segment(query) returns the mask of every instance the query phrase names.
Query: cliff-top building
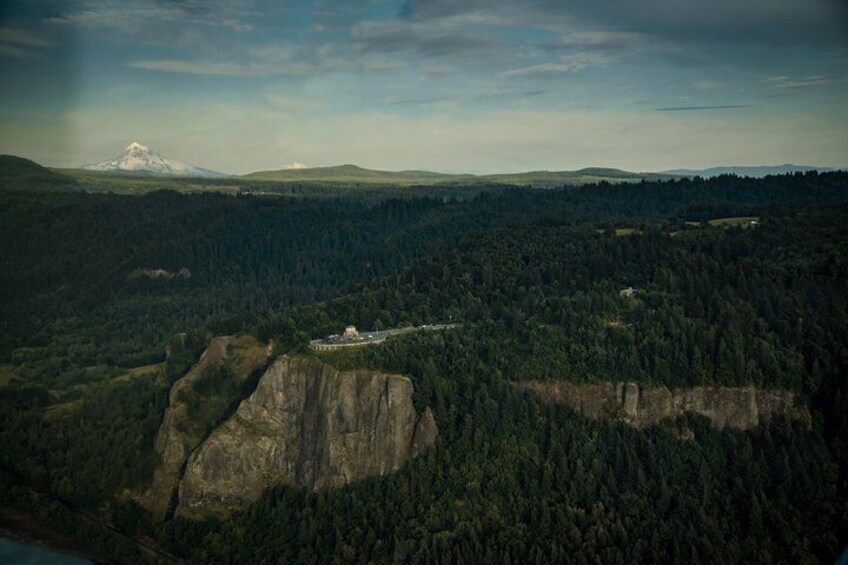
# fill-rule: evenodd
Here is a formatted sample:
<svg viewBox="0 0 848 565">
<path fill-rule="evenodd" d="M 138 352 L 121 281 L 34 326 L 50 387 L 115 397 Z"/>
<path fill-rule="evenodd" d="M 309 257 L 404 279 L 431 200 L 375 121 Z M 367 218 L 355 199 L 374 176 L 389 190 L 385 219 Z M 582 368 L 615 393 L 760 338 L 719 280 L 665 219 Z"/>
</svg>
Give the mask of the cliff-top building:
<svg viewBox="0 0 848 565">
<path fill-rule="evenodd" d="M 410 326 L 392 329 L 367 331 L 359 332 L 355 326 L 351 325 L 347 326 L 342 334 L 333 334 L 323 338 L 310 340 L 310 345 L 313 350 L 324 351 L 348 347 L 352 347 L 374 345 L 382 343 L 390 336 L 403 334 L 415 331 L 434 331 L 454 328 L 458 324 L 444 324 L 428 325 L 430 324 L 416 327 Z"/>
</svg>

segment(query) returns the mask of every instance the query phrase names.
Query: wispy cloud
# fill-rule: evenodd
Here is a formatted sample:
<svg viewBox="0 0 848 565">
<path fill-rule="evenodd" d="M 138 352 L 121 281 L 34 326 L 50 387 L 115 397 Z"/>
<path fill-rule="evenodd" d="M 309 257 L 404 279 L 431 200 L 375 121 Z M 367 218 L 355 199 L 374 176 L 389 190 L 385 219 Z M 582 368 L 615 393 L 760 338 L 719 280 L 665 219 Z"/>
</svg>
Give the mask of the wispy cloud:
<svg viewBox="0 0 848 565">
<path fill-rule="evenodd" d="M 458 97 L 440 96 L 425 98 L 401 98 L 394 96 L 389 96 L 383 101 L 387 104 L 394 105 L 428 105 L 457 102 L 460 99 Z"/>
<path fill-rule="evenodd" d="M 0 56 L 18 59 L 28 59 L 39 58 L 38 54 L 26 49 L 12 45 L 0 44 Z"/>
<path fill-rule="evenodd" d="M 145 7 L 116 6 L 112 7 L 106 6 L 98 8 L 77 10 L 46 19 L 48 24 L 88 27 L 104 27 L 125 29 L 142 27 L 151 20 L 176 20 L 181 17 L 182 11 L 175 7 L 150 5 Z"/>
<path fill-rule="evenodd" d="M 539 46 L 545 51 L 556 51 L 580 49 L 589 50 L 616 50 L 640 46 L 648 43 L 648 38 L 643 34 L 619 31 L 597 30 L 589 31 L 568 31 L 557 41 L 544 43 Z"/>
<path fill-rule="evenodd" d="M 313 110 L 322 106 L 325 101 L 313 97 L 297 96 L 289 94 L 285 92 L 280 92 L 273 89 L 269 89 L 262 93 L 262 97 L 266 104 L 268 109 L 281 115 L 292 116 Z"/>
<path fill-rule="evenodd" d="M 196 6 L 189 2 L 161 4 L 157 3 L 120 2 L 112 3 L 92 4 L 90 8 L 71 11 L 59 16 L 52 17 L 47 20 L 50 24 L 90 27 L 114 28 L 124 30 L 139 29 L 153 22 L 176 22 L 186 24 L 200 24 L 224 27 L 236 31 L 251 31 L 253 26 L 240 20 L 232 10 Z"/>
<path fill-rule="evenodd" d="M 302 55 L 304 51 L 304 46 L 292 44 L 267 44 L 249 47 L 248 52 L 251 56 L 261 60 L 278 62 L 281 61 L 290 61 L 296 57 Z"/>
<path fill-rule="evenodd" d="M 653 39 L 669 40 L 678 44 L 701 45 L 705 42 L 721 42 L 773 44 L 828 44 L 847 45 L 844 30 L 844 3 L 838 0 L 716 0 L 709 2 L 682 2 L 678 0 L 654 0 L 643 2 L 628 0 L 569 0 L 537 0 L 518 4 L 512 0 L 474 0 L 463 2 L 452 0 L 408 0 L 406 11 L 409 19 L 416 21 L 436 21 L 484 12 L 492 16 L 499 16 L 513 25 L 528 25 L 567 33 L 577 27 L 585 31 L 591 26 L 598 31 L 589 31 L 585 39 L 607 42 L 617 33 L 642 34 Z"/>
<path fill-rule="evenodd" d="M 714 81 L 710 80 L 699 80 L 692 83 L 692 87 L 698 90 L 715 90 L 723 87 L 723 85 L 719 82 Z"/>
<path fill-rule="evenodd" d="M 267 52 L 262 58 L 248 57 L 243 61 L 214 61 L 206 59 L 154 59 L 136 60 L 129 63 L 128 67 L 152 71 L 198 75 L 241 76 L 301 75 L 307 75 L 337 71 L 358 71 L 377 74 L 398 72 L 407 68 L 405 63 L 378 55 L 355 58 L 324 53 L 308 53 L 304 51 L 286 58 L 282 50 L 279 57 Z"/>
<path fill-rule="evenodd" d="M 834 82 L 833 76 L 825 75 L 817 75 L 797 79 L 786 76 L 774 76 L 764 80 L 763 82 L 773 88 L 788 89 L 802 89 L 829 85 Z"/>
<path fill-rule="evenodd" d="M 539 64 L 502 72 L 501 75 L 507 77 L 548 74 L 565 73 L 580 71 L 588 67 L 606 65 L 613 61 L 612 57 L 604 54 L 587 52 L 583 52 L 562 57 L 558 61 Z"/>
<path fill-rule="evenodd" d="M 463 26 L 457 26 L 455 22 L 437 26 L 410 23 L 403 21 L 367 21 L 354 26 L 350 34 L 354 42 L 362 52 L 379 53 L 408 52 L 427 57 L 462 56 L 471 53 L 483 55 L 498 44 L 492 37 L 468 32 Z"/>
<path fill-rule="evenodd" d="M 58 43 L 35 32 L 28 30 L 18 28 L 2 27 L 0 30 L 0 42 L 8 44 L 13 44 L 30 47 L 56 47 Z"/>
<path fill-rule="evenodd" d="M 406 98 L 395 96 L 390 96 L 384 99 L 384 103 L 392 105 L 445 105 L 449 103 L 466 102 L 475 102 L 502 99 L 530 98 L 546 94 L 549 91 L 538 89 L 533 90 L 519 90 L 488 91 L 473 93 L 465 93 L 459 94 L 428 97 L 412 97 Z"/>
<path fill-rule="evenodd" d="M 58 43 L 44 36 L 32 31 L 24 29 L 7 27 L 2 27 L 0 30 L 0 56 L 22 59 L 31 59 L 43 57 L 43 50 L 46 49 L 57 47 Z"/>
<path fill-rule="evenodd" d="M 453 66 L 441 65 L 430 65 L 423 68 L 423 73 L 431 79 L 438 79 L 454 75 L 457 73 L 457 69 Z"/>
<path fill-rule="evenodd" d="M 655 108 L 654 111 L 661 112 L 693 111 L 704 111 L 721 110 L 745 108 L 750 107 L 747 105 L 716 105 L 712 106 L 683 106 L 667 107 Z"/>
<path fill-rule="evenodd" d="M 309 74 L 316 70 L 315 66 L 300 64 L 278 65 L 264 65 L 203 61 L 179 60 L 163 59 L 161 60 L 139 60 L 129 63 L 130 67 L 145 70 L 198 75 L 243 76 L 281 75 L 288 74 Z"/>
</svg>

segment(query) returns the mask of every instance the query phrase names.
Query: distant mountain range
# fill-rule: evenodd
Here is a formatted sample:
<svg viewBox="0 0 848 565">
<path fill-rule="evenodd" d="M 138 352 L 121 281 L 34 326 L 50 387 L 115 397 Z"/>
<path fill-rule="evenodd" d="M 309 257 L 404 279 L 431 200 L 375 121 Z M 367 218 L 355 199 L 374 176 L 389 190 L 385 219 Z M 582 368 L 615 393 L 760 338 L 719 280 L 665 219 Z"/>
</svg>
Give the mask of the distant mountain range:
<svg viewBox="0 0 848 565">
<path fill-rule="evenodd" d="M 260 171 L 241 176 L 242 179 L 284 182 L 322 182 L 344 184 L 395 184 L 409 186 L 413 185 L 474 184 L 499 184 L 521 186 L 529 186 L 542 188 L 566 185 L 577 185 L 603 181 L 612 182 L 637 182 L 643 180 L 668 180 L 676 177 L 671 175 L 654 173 L 637 173 L 608 168 L 586 168 L 574 171 L 537 171 L 521 173 L 485 175 L 438 173 L 415 170 L 393 172 L 368 169 L 353 165 L 347 164 L 339 166 L 306 168 L 294 168 L 288 167 L 280 170 Z"/>
<path fill-rule="evenodd" d="M 666 174 L 678 176 L 698 176 L 706 178 L 729 174 L 758 178 L 760 178 L 770 175 L 790 174 L 789 173 L 814 171 L 826 172 L 835 170 L 829 167 L 821 167 L 787 164 L 782 165 L 766 166 L 724 166 L 701 169 L 675 169 L 662 172 Z"/>
<path fill-rule="evenodd" d="M 167 158 L 139 143 L 133 141 L 117 158 L 77 169 L 48 169 L 30 160 L 13 156 L 0 156 L 0 189 L 19 187 L 47 190 L 105 190 L 105 186 L 117 183 L 134 187 L 158 182 L 158 177 L 200 177 L 226 179 L 218 182 L 235 183 L 246 181 L 290 183 L 325 184 L 337 186 L 382 185 L 415 186 L 450 186 L 503 185 L 542 188 L 580 185 L 601 182 L 613 183 L 669 180 L 677 178 L 699 176 L 707 178 L 725 174 L 753 177 L 758 177 L 816 170 L 823 172 L 835 170 L 831 168 L 787 164 L 774 166 L 732 166 L 701 169 L 676 169 L 655 173 L 630 172 L 611 168 L 585 168 L 573 171 L 535 171 L 520 173 L 483 175 L 439 173 L 419 170 L 387 171 L 369 169 L 350 164 L 325 167 L 309 167 L 301 163 L 292 163 L 279 170 L 253 172 L 239 177 L 189 165 Z"/>
<path fill-rule="evenodd" d="M 168 159 L 138 142 L 131 142 L 122 153 L 113 159 L 90 165 L 85 165 L 81 168 L 86 170 L 103 171 L 146 172 L 177 176 L 218 177 L 224 177 L 229 175 L 194 166 L 185 164 L 179 161 Z"/>
</svg>

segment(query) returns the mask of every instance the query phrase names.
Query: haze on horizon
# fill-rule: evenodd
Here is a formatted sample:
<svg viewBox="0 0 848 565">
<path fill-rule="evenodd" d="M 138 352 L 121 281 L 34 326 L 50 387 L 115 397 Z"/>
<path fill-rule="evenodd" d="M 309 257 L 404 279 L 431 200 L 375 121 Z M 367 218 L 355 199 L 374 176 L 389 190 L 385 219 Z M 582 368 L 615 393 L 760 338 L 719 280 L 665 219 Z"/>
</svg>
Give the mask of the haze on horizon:
<svg viewBox="0 0 848 565">
<path fill-rule="evenodd" d="M 848 142 L 848 8 L 838 0 L 719 0 L 705 4 L 680 0 L 612 1 L 396 0 L 99 1 L 7 0 L 0 7 L 0 113 L 0 152 L 24 156 L 50 166 L 72 167 L 113 158 L 131 141 L 139 141 L 169 157 L 207 169 L 236 173 L 279 168 L 292 161 L 317 166 L 350 163 L 377 169 L 488 173 L 604 166 L 643 171 L 715 166 L 789 163 L 845 167 Z"/>
</svg>

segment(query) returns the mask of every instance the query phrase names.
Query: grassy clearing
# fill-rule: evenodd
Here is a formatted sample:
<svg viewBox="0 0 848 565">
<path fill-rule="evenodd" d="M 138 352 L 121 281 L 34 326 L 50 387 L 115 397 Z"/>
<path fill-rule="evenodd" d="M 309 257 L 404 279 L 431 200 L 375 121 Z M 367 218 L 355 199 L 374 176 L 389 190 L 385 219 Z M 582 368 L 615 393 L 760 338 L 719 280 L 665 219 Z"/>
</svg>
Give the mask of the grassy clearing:
<svg viewBox="0 0 848 565">
<path fill-rule="evenodd" d="M 687 229 L 683 231 L 697 231 L 707 228 L 718 228 L 727 229 L 736 227 L 746 229 L 757 226 L 760 221 L 760 217 L 756 216 L 741 216 L 739 217 L 731 217 L 715 218 L 705 222 L 693 221 L 685 221 L 684 224 Z M 670 233 L 673 237 L 683 232 L 681 231 L 677 231 Z"/>
<path fill-rule="evenodd" d="M 164 367 L 165 363 L 158 363 L 129 369 L 123 374 L 114 378 L 113 382 L 128 382 L 133 379 L 145 376 L 158 376 L 161 371 Z"/>
<path fill-rule="evenodd" d="M 711 227 L 740 227 L 747 228 L 759 222 L 759 217 L 755 216 L 748 217 L 735 217 L 719 218 L 711 220 L 708 222 Z"/>
<path fill-rule="evenodd" d="M 617 237 L 630 236 L 637 235 L 641 235 L 643 232 L 637 228 L 615 228 L 613 231 L 613 235 Z M 596 229 L 595 231 L 600 234 L 604 234 L 608 233 L 608 230 L 602 229 Z"/>
<path fill-rule="evenodd" d="M 82 405 L 82 399 L 77 399 L 69 401 L 53 404 L 45 408 L 43 414 L 45 419 L 52 420 L 58 419 L 75 411 Z"/>
<path fill-rule="evenodd" d="M 5 387 L 13 385 L 15 380 L 19 380 L 17 376 L 12 365 L 2 364 L 0 367 L 0 387 Z"/>
<path fill-rule="evenodd" d="M 635 228 L 616 228 L 615 231 L 615 236 L 619 237 L 624 236 L 641 235 L 642 231 Z"/>
</svg>

